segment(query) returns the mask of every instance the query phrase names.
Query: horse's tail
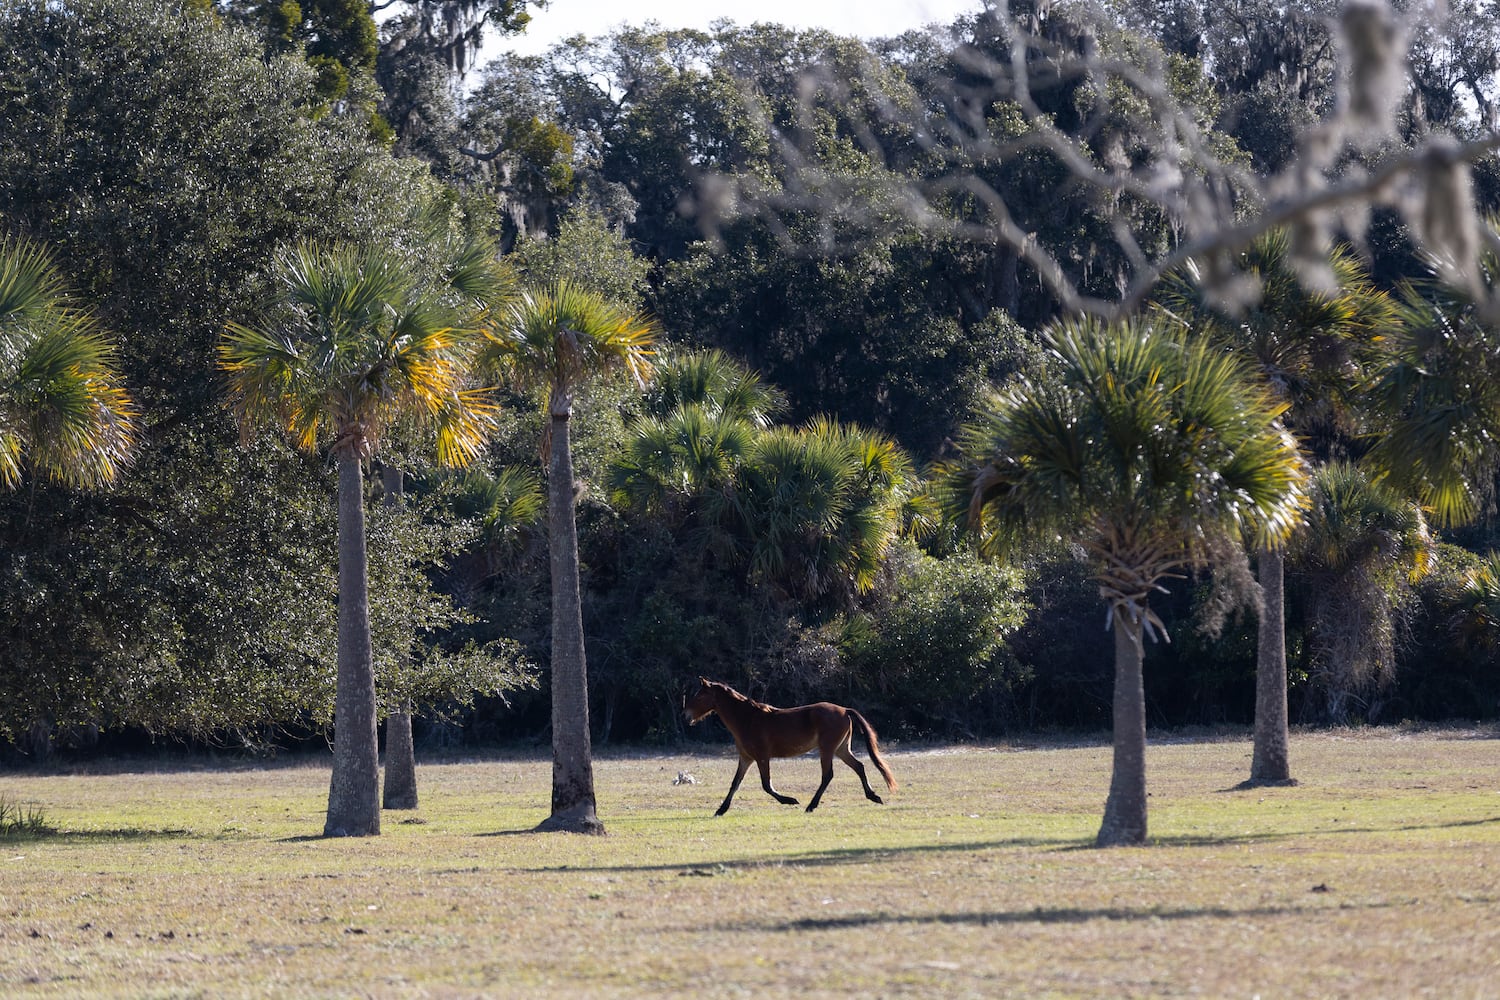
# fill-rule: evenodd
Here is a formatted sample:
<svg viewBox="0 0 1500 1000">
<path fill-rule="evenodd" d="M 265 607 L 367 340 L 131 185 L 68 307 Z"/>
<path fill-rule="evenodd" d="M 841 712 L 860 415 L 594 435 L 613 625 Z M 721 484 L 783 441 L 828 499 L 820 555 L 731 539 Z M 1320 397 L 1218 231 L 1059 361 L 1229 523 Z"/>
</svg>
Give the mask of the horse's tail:
<svg viewBox="0 0 1500 1000">
<path fill-rule="evenodd" d="M 863 733 L 868 745 L 869 755 L 883 777 L 889 790 L 894 791 L 898 786 L 890 769 L 879 750 L 876 730 L 857 710 L 847 709 L 848 714 Z"/>
</svg>

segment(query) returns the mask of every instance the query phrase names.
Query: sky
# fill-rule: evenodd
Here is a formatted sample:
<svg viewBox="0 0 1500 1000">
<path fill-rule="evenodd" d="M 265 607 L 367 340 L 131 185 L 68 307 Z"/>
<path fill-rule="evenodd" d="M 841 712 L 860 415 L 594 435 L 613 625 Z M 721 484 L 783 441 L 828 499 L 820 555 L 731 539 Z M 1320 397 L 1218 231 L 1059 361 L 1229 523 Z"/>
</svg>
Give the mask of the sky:
<svg viewBox="0 0 1500 1000">
<path fill-rule="evenodd" d="M 860 37 L 886 37 L 933 22 L 949 22 L 957 15 L 979 10 L 984 0 L 639 0 L 635 3 L 623 3 L 618 0 L 552 0 L 548 8 L 536 10 L 524 35 L 487 42 L 480 63 L 506 50 L 535 55 L 562 38 L 580 34 L 596 38 L 623 23 L 637 26 L 653 19 L 665 28 L 708 28 L 713 21 L 725 17 L 745 26 L 758 21 L 778 23 L 797 28 L 822 28 Z"/>
</svg>

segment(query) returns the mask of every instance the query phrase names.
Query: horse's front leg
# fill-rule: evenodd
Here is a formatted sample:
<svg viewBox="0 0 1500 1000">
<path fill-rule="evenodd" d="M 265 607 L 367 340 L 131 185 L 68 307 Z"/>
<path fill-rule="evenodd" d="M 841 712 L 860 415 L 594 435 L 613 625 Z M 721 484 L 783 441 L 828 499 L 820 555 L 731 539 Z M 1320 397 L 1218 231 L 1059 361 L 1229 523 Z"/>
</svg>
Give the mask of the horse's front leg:
<svg viewBox="0 0 1500 1000">
<path fill-rule="evenodd" d="M 822 771 L 821 782 L 805 811 L 810 812 L 816 809 L 826 789 L 830 784 L 833 773 L 833 758 L 831 753 L 825 751 L 820 754 Z"/>
<path fill-rule="evenodd" d="M 733 797 L 749 767 L 750 759 L 742 756 L 739 763 L 727 795 L 716 812 L 715 816 L 722 816 L 730 807 Z"/>
<path fill-rule="evenodd" d="M 780 803 L 788 805 L 795 805 L 799 804 L 796 798 L 782 794 L 775 790 L 771 783 L 770 776 L 770 757 L 765 757 L 757 760 L 762 782 L 763 789 Z"/>
</svg>

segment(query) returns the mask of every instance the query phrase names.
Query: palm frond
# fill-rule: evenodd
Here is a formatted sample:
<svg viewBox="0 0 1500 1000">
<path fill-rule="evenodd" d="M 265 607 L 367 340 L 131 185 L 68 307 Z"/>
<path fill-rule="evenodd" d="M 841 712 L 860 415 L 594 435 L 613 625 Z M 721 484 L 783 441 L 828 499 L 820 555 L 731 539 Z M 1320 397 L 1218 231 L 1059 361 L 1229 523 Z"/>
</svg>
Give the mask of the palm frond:
<svg viewBox="0 0 1500 1000">
<path fill-rule="evenodd" d="M 1296 520 L 1302 502 L 1303 460 L 1277 420 L 1283 408 L 1248 380 L 1239 362 L 1204 340 L 1188 343 L 1181 330 L 1156 317 L 1107 327 L 1092 320 L 1064 321 L 1045 332 L 1046 344 L 1060 363 L 1054 381 L 1023 380 L 987 397 L 959 435 L 959 458 L 939 470 L 943 506 L 970 525 L 984 551 L 997 555 L 1039 540 L 1071 537 L 1096 553 L 1100 576 L 1124 602 L 1140 601 L 1157 579 L 1183 564 L 1208 557 L 1209 540 L 1252 531 L 1282 532 Z"/>
<path fill-rule="evenodd" d="M 219 364 L 230 380 L 232 401 L 244 432 L 270 422 L 283 429 L 298 448 L 311 451 L 327 444 L 369 455 L 393 425 L 406 419 L 433 432 L 440 463 L 465 465 L 478 455 L 494 424 L 494 407 L 487 394 L 468 384 L 475 349 L 453 311 L 434 294 L 421 291 L 397 257 L 378 248 L 305 245 L 285 256 L 281 262 L 282 296 L 267 309 L 280 320 L 264 329 L 230 322 L 219 348 Z"/>
<path fill-rule="evenodd" d="M 651 377 L 655 325 L 646 317 L 621 310 L 598 294 L 562 280 L 548 287 L 524 289 L 508 310 L 494 318 L 475 360 L 479 369 L 523 386 L 547 386 L 558 397 L 568 397 L 592 377 L 610 368 L 623 368 L 644 386 Z"/>
<path fill-rule="evenodd" d="M 38 473 L 71 486 L 100 487 L 114 480 L 129 460 L 135 443 L 137 413 L 118 372 L 114 347 L 97 328 L 93 316 L 71 306 L 62 281 L 45 252 L 27 242 L 0 240 L 0 488 L 14 488 L 28 462 Z"/>
</svg>

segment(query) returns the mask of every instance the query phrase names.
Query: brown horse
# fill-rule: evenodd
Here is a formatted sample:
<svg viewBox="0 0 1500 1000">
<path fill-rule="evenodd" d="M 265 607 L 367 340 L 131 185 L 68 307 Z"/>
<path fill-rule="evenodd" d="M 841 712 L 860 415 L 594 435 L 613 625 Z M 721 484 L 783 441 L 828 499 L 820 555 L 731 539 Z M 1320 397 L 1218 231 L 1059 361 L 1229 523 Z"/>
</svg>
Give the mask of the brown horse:
<svg viewBox="0 0 1500 1000">
<path fill-rule="evenodd" d="M 875 730 L 858 711 L 824 702 L 783 710 L 751 700 L 724 684 L 700 678 L 699 688 L 683 702 L 688 723 L 694 724 L 716 712 L 734 737 L 740 760 L 730 789 L 715 815 L 724 815 L 752 761 L 758 765 L 763 789 L 780 803 L 797 806 L 798 800 L 775 791 L 770 780 L 770 759 L 799 756 L 817 746 L 821 755 L 822 781 L 806 809 L 809 813 L 816 808 L 833 775 L 833 759 L 836 755 L 859 775 L 866 797 L 877 804 L 884 801 L 870 786 L 864 765 L 850 752 L 854 726 L 865 735 L 871 757 L 891 791 L 898 786 L 879 750 Z"/>
</svg>

